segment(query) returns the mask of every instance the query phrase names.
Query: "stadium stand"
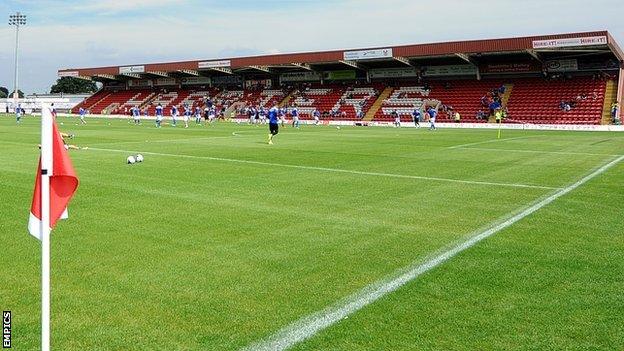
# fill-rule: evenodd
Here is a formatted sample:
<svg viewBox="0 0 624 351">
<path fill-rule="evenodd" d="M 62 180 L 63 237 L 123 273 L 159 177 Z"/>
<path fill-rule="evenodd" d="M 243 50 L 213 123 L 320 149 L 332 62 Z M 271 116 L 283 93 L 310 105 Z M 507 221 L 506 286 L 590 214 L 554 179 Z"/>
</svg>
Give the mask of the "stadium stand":
<svg viewBox="0 0 624 351">
<path fill-rule="evenodd" d="M 606 81 L 598 79 L 586 78 L 576 78 L 563 80 L 527 79 L 514 80 L 514 87 L 508 103 L 509 117 L 512 121 L 540 124 L 599 124 L 602 117 Z M 561 101 L 572 105 L 569 111 L 560 108 Z"/>
<path fill-rule="evenodd" d="M 405 122 L 411 121 L 411 112 L 431 104 L 439 109 L 438 122 L 451 122 L 454 111 L 462 114 L 461 122 L 493 123 L 493 110 L 499 103 L 506 112 L 506 122 L 544 124 L 613 124 L 610 107 L 614 102 L 623 100 L 624 80 L 618 78 L 624 75 L 624 54 L 608 31 L 588 32 L 457 42 L 406 45 L 394 47 L 253 56 L 209 61 L 189 61 L 135 65 L 131 74 L 125 73 L 129 66 L 113 66 L 59 70 L 59 75 L 79 77 L 103 82 L 104 88 L 74 108 L 74 113 L 82 106 L 94 114 L 125 114 L 131 106 L 147 107 L 151 116 L 159 102 L 168 116 L 172 105 L 202 105 L 207 95 L 219 110 L 238 111 L 241 116 L 243 107 L 298 106 L 301 119 L 309 119 L 316 108 L 323 119 L 391 123 L 390 113 L 395 109 Z"/>
</svg>

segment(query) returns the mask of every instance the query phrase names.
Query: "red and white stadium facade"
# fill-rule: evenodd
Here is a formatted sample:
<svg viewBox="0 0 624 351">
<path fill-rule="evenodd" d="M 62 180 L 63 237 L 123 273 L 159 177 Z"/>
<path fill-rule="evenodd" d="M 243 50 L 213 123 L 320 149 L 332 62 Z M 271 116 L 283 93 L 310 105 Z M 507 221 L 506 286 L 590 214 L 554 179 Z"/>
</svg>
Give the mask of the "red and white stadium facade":
<svg viewBox="0 0 624 351">
<path fill-rule="evenodd" d="M 437 101 L 461 113 L 463 122 L 485 122 L 474 117 L 482 108 L 481 99 L 487 92 L 502 86 L 503 102 L 509 110 L 510 120 L 536 124 L 609 124 L 609 106 L 616 101 L 621 102 L 624 89 L 624 54 L 612 36 L 606 31 L 498 39 L 449 42 L 360 49 L 238 57 L 163 63 L 150 63 L 90 68 L 62 69 L 57 72 L 60 77 L 75 77 L 102 82 L 103 89 L 79 105 L 96 114 L 124 114 L 132 105 L 147 109 L 150 115 L 154 105 L 160 103 L 166 107 L 185 104 L 200 105 L 207 95 L 218 101 L 226 101 L 231 109 L 248 105 L 296 104 L 306 119 L 315 108 L 325 114 L 332 112 L 331 120 L 389 122 L 389 112 L 395 110 L 407 120 L 412 109 Z M 564 112 L 558 107 L 559 101 L 573 101 L 573 109 Z M 441 120 L 450 119 L 452 114 L 441 113 Z"/>
</svg>

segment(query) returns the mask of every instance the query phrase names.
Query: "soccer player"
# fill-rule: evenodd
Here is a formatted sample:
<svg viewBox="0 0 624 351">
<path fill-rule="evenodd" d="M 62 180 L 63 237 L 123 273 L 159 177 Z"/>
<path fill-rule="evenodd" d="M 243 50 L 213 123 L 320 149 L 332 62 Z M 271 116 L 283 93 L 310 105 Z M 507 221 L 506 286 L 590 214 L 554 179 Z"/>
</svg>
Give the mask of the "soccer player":
<svg viewBox="0 0 624 351">
<path fill-rule="evenodd" d="M 264 107 L 260 107 L 259 112 L 258 110 L 258 114 L 260 117 L 260 123 L 263 125 L 265 125 L 267 121 L 267 115 L 266 111 Z"/>
<path fill-rule="evenodd" d="M 429 130 L 436 130 L 435 121 L 437 114 L 437 112 L 432 106 L 428 108 L 427 113 L 429 116 L 430 127 Z"/>
<path fill-rule="evenodd" d="M 419 124 L 421 116 L 420 110 L 416 107 L 415 107 L 412 113 L 413 120 L 416 127 L 419 128 L 420 128 L 420 124 Z"/>
<path fill-rule="evenodd" d="M 21 105 L 19 103 L 15 109 L 16 119 L 16 123 L 19 124 L 21 123 L 22 111 Z"/>
<path fill-rule="evenodd" d="M 215 107 L 211 107 L 209 111 L 209 117 L 208 115 L 209 121 L 212 124 L 216 117 L 216 112 Z"/>
<path fill-rule="evenodd" d="M 274 136 L 278 134 L 279 128 L 279 118 L 278 114 L 279 114 L 277 106 L 273 106 L 269 111 L 268 115 L 269 119 L 269 131 L 270 131 L 268 144 L 271 145 L 273 144 L 273 140 Z"/>
<path fill-rule="evenodd" d="M 255 116 L 253 111 L 253 107 L 252 106 L 248 106 L 247 108 L 247 112 L 249 120 L 249 124 L 253 124 L 254 120 L 254 116 Z"/>
<path fill-rule="evenodd" d="M 293 128 L 294 127 L 299 128 L 299 119 L 298 110 L 295 104 L 292 105 L 291 114 L 293 120 L 292 123 Z"/>
<path fill-rule="evenodd" d="M 184 118 L 185 128 L 188 128 L 188 123 L 192 113 L 191 108 L 188 104 L 185 103 L 184 106 Z"/>
<path fill-rule="evenodd" d="M 204 119 L 207 123 L 208 122 L 210 110 L 210 107 L 207 105 L 205 105 L 204 110 Z"/>
<path fill-rule="evenodd" d="M 149 116 L 149 112 L 148 107 L 145 107 L 144 112 L 144 116 L 146 120 Z"/>
<path fill-rule="evenodd" d="M 196 106 L 195 109 L 195 120 L 196 124 L 201 124 L 201 117 L 202 111 L 200 107 L 198 106 Z"/>
<path fill-rule="evenodd" d="M 140 118 L 141 112 L 138 106 L 133 106 L 131 110 L 131 112 L 133 117 L 133 121 L 135 125 L 140 125 Z"/>
<path fill-rule="evenodd" d="M 315 108 L 315 110 L 313 112 L 314 121 L 314 125 L 318 125 L 320 122 L 320 117 L 321 115 L 319 110 Z"/>
<path fill-rule="evenodd" d="M 281 107 L 283 108 L 279 108 L 279 112 L 280 122 L 282 127 L 284 126 L 287 113 L 287 111 L 286 107 Z"/>
<path fill-rule="evenodd" d="M 160 102 L 158 104 L 155 109 L 156 119 L 156 126 L 157 128 L 161 128 L 161 124 L 163 119 L 163 108 Z"/>
<path fill-rule="evenodd" d="M 401 127 L 401 124 L 400 117 L 396 110 L 393 110 L 391 113 L 391 115 L 394 119 L 394 123 L 395 127 Z"/>
<path fill-rule="evenodd" d="M 176 119 L 179 115 L 178 108 L 174 105 L 173 107 L 172 105 L 171 111 L 172 123 L 172 127 L 176 127 Z"/>
<path fill-rule="evenodd" d="M 86 124 L 85 118 L 86 110 L 82 107 L 80 107 L 79 110 L 79 116 L 81 124 Z"/>
</svg>

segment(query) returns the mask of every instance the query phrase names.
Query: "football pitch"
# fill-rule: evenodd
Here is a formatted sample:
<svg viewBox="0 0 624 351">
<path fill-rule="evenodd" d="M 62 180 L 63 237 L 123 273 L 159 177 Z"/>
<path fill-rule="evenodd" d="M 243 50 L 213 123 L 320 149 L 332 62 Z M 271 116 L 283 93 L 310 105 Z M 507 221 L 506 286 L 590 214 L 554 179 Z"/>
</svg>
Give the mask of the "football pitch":
<svg viewBox="0 0 624 351">
<path fill-rule="evenodd" d="M 223 122 L 208 126 L 154 128 L 153 122 L 134 127 L 125 120 L 88 119 L 88 126 L 77 126 L 75 118 L 59 118 L 61 131 L 76 134 L 69 142 L 90 149 L 69 151 L 81 184 L 70 206 L 70 219 L 59 223 L 52 234 L 52 348 L 58 350 L 458 350 L 624 350 L 624 159 L 624 133 L 504 130 L 499 140 L 494 130 L 336 127 L 322 126 L 282 127 L 274 145 L 267 145 L 268 127 Z M 28 118 L 17 127 L 13 117 L 0 117 L 0 309 L 13 311 L 13 350 L 36 350 L 40 342 L 40 244 L 26 229 L 38 156 L 39 118 Z M 142 153 L 145 162 L 127 166 L 126 156 Z"/>
</svg>

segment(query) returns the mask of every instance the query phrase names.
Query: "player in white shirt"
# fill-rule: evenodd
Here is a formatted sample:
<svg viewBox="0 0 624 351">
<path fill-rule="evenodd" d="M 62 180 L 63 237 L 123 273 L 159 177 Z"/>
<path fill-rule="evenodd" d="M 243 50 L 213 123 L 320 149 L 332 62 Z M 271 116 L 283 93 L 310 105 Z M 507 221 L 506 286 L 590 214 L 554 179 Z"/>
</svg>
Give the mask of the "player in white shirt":
<svg viewBox="0 0 624 351">
<path fill-rule="evenodd" d="M 264 107 L 260 107 L 258 113 L 260 117 L 260 122 L 263 126 L 264 125 L 267 123 L 267 112 Z"/>
</svg>

